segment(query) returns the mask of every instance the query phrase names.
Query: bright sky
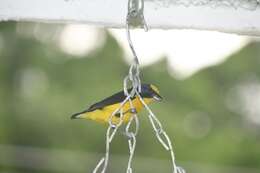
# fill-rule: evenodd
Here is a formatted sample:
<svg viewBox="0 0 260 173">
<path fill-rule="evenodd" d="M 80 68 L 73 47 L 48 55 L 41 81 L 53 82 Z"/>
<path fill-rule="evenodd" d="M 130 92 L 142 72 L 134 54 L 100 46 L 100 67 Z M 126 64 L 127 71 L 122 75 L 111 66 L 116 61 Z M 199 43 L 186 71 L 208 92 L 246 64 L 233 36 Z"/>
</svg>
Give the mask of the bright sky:
<svg viewBox="0 0 260 173">
<path fill-rule="evenodd" d="M 105 37 L 104 31 L 101 30 L 95 27 L 93 27 L 85 25 L 67 25 L 63 30 L 61 34 L 60 41 L 59 45 L 63 51 L 69 54 L 74 55 L 77 57 L 81 58 L 95 50 L 100 47 L 102 47 L 105 42 L 106 38 Z"/>
<path fill-rule="evenodd" d="M 168 59 L 170 73 L 175 77 L 181 79 L 188 77 L 203 68 L 221 63 L 230 55 L 239 50 L 250 41 L 247 37 L 210 31 L 180 30 L 151 30 L 145 33 L 142 29 L 131 31 L 134 45 L 136 49 L 140 61 L 143 66 L 151 64 L 157 61 L 165 55 Z M 99 29 L 85 25 L 69 25 L 63 30 L 60 41 L 60 46 L 65 52 L 82 57 L 104 44 L 105 37 L 103 32 Z M 125 51 L 125 57 L 127 62 L 131 62 L 132 56 L 127 41 L 126 34 L 124 29 L 110 29 L 109 31 L 118 41 Z"/>
</svg>

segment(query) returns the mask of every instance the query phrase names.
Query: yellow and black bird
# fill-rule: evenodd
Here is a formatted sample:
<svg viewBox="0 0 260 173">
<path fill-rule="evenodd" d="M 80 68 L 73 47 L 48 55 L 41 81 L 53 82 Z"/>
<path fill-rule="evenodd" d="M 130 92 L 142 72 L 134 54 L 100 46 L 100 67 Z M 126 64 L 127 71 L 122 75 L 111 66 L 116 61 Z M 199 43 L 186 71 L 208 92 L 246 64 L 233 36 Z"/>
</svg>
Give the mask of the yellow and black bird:
<svg viewBox="0 0 260 173">
<path fill-rule="evenodd" d="M 123 91 L 121 91 L 99 102 L 94 104 L 91 106 L 86 110 L 72 115 L 70 119 L 88 119 L 96 121 L 102 123 L 108 123 L 110 119 L 111 114 L 119 108 L 121 103 L 125 100 L 126 96 Z M 148 104 L 154 101 L 161 101 L 162 99 L 163 98 L 159 95 L 159 91 L 158 88 L 151 84 L 142 84 L 141 87 L 141 92 L 140 94 L 146 104 Z M 132 114 L 131 107 L 129 102 L 130 101 L 126 102 L 122 108 L 124 116 L 123 121 L 124 123 L 128 122 Z M 133 96 L 133 98 L 131 98 L 134 108 L 135 108 L 137 113 L 143 108 L 143 105 L 140 100 L 138 96 Z M 112 122 L 117 124 L 119 122 L 120 118 L 120 113 L 116 113 L 113 117 Z M 129 89 L 130 93 L 131 89 Z"/>
</svg>

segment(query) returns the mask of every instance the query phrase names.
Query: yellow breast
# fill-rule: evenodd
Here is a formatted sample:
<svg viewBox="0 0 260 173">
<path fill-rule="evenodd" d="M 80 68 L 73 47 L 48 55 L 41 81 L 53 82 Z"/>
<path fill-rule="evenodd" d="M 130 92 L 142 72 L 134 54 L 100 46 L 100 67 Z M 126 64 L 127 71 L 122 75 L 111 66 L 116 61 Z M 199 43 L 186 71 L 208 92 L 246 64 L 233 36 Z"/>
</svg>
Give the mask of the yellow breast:
<svg viewBox="0 0 260 173">
<path fill-rule="evenodd" d="M 119 108 L 121 103 L 117 103 L 112 105 L 104 107 L 103 109 L 99 109 L 92 112 L 88 112 L 83 115 L 82 118 L 90 119 L 101 123 L 108 123 L 108 122 L 110 119 L 110 117 L 113 113 L 115 111 Z M 131 112 L 131 107 L 129 102 L 127 102 L 123 107 L 123 122 L 126 123 L 128 122 L 133 114 Z M 143 107 L 143 106 L 139 98 L 136 98 L 132 100 L 133 105 L 135 108 L 138 114 L 139 111 L 140 112 Z M 112 121 L 112 123 L 116 124 L 119 123 L 120 119 L 119 116 L 113 116 Z M 144 100 L 146 104 L 148 104 L 154 99 L 149 99 L 145 98 Z"/>
</svg>

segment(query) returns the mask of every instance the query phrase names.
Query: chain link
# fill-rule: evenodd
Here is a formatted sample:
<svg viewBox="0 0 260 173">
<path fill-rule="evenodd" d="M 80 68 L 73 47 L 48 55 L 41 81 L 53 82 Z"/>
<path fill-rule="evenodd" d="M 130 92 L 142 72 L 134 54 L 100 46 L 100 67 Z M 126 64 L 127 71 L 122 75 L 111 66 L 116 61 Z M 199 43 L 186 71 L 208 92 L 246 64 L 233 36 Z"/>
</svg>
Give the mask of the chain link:
<svg viewBox="0 0 260 173">
<path fill-rule="evenodd" d="M 137 116 L 137 112 L 133 104 L 131 99 L 129 101 L 131 110 L 131 114 L 132 112 L 133 116 L 131 116 L 130 120 L 126 126 L 125 131 L 127 138 L 128 136 L 129 153 L 129 157 L 127 169 L 126 173 L 132 173 L 132 169 L 131 167 L 134 154 L 136 146 L 136 137 L 138 133 L 139 129 L 139 121 Z M 135 127 L 133 131 L 131 131 L 131 127 L 134 121 L 135 125 Z"/>
<path fill-rule="evenodd" d="M 170 152 L 173 168 L 173 173 L 185 173 L 184 169 L 175 165 L 175 158 L 173 150 L 171 141 L 167 134 L 162 127 L 161 123 L 144 101 L 140 94 L 141 92 L 141 81 L 139 76 L 140 72 L 139 65 L 139 61 L 132 42 L 130 32 L 130 23 L 133 18 L 141 20 L 141 24 L 147 32 L 148 28 L 143 15 L 144 1 L 142 0 L 128 0 L 128 11 L 126 21 L 126 26 L 127 36 L 128 42 L 134 57 L 134 63 L 130 66 L 129 73 L 125 78 L 123 83 L 124 89 L 124 93 L 126 97 L 120 105 L 111 115 L 108 120 L 109 124 L 106 134 L 106 151 L 105 155 L 98 163 L 92 173 L 97 173 L 102 167 L 101 173 L 105 173 L 108 166 L 110 149 L 110 145 L 114 138 L 118 130 L 123 123 L 124 118 L 123 107 L 125 104 L 129 103 L 131 116 L 126 126 L 123 134 L 127 137 L 129 150 L 129 157 L 127 166 L 126 173 L 133 173 L 132 165 L 133 157 L 135 152 L 136 144 L 136 137 L 138 133 L 139 129 L 139 121 L 137 116 L 137 112 L 131 99 L 137 96 L 145 108 L 149 112 L 148 117 L 150 121 L 156 136 L 158 140 L 166 150 Z M 113 122 L 115 114 L 120 113 L 120 117 L 118 122 Z"/>
<path fill-rule="evenodd" d="M 131 95 L 128 95 L 124 101 L 120 104 L 119 108 L 114 111 L 109 118 L 109 126 L 106 133 L 106 151 L 105 155 L 99 162 L 96 167 L 93 171 L 93 173 L 97 173 L 99 169 L 103 166 L 101 173 L 105 173 L 107 169 L 109 159 L 110 145 L 110 144 L 114 138 L 114 137 L 117 132 L 119 127 L 122 125 L 124 116 L 123 111 L 123 107 L 127 102 L 127 101 L 131 100 Z M 119 121 L 118 123 L 114 123 L 113 121 L 113 117 L 114 117 L 116 113 L 118 113 L 119 111 L 120 115 Z"/>
<path fill-rule="evenodd" d="M 119 128 L 122 124 L 124 119 L 123 108 L 123 107 L 127 102 L 129 103 L 132 115 L 129 121 L 126 126 L 124 135 L 127 136 L 128 140 L 129 150 L 129 158 L 127 168 L 127 173 L 132 173 L 132 166 L 131 168 L 134 153 L 136 145 L 136 135 L 138 134 L 139 126 L 139 122 L 135 108 L 132 102 L 132 98 L 140 87 L 139 85 L 141 85 L 139 77 L 139 73 L 130 73 L 134 67 L 131 66 L 129 72 L 128 76 L 125 77 L 124 82 L 124 92 L 126 96 L 125 100 L 120 104 L 119 108 L 118 108 L 113 112 L 109 118 L 109 126 L 107 130 L 106 137 L 106 153 L 104 157 L 100 160 L 93 172 L 93 173 L 97 173 L 100 168 L 102 167 L 102 169 L 101 173 L 105 173 L 107 169 L 109 159 L 110 145 L 113 139 Z M 113 122 L 113 118 L 118 112 L 120 113 L 120 116 L 118 124 Z M 132 86 L 132 88 L 129 93 L 128 87 L 128 83 L 130 82 Z M 135 128 L 132 132 L 130 129 L 134 122 L 135 124 Z"/>
<path fill-rule="evenodd" d="M 162 126 L 160 121 L 159 120 L 148 106 L 144 101 L 140 94 L 138 92 L 137 94 L 140 100 L 148 112 L 149 113 L 148 116 L 151 123 L 156 136 L 158 140 L 166 150 L 170 152 L 172 163 L 173 169 L 173 173 L 185 173 L 185 171 L 183 168 L 176 166 L 175 159 L 175 157 L 172 146 L 172 143 L 168 135 L 164 130 Z"/>
</svg>

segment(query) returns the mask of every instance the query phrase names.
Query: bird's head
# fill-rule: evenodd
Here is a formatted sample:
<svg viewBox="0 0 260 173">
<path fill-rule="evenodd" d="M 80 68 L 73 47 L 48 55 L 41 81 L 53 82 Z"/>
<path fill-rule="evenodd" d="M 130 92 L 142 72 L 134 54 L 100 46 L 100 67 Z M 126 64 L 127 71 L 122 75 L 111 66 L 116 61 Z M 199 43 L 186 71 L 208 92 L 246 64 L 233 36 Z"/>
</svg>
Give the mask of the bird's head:
<svg viewBox="0 0 260 173">
<path fill-rule="evenodd" d="M 144 98 L 153 99 L 157 101 L 161 101 L 162 99 L 162 98 L 159 93 L 159 91 L 157 87 L 151 84 L 142 84 L 141 87 L 141 91 L 140 95 Z"/>
</svg>

